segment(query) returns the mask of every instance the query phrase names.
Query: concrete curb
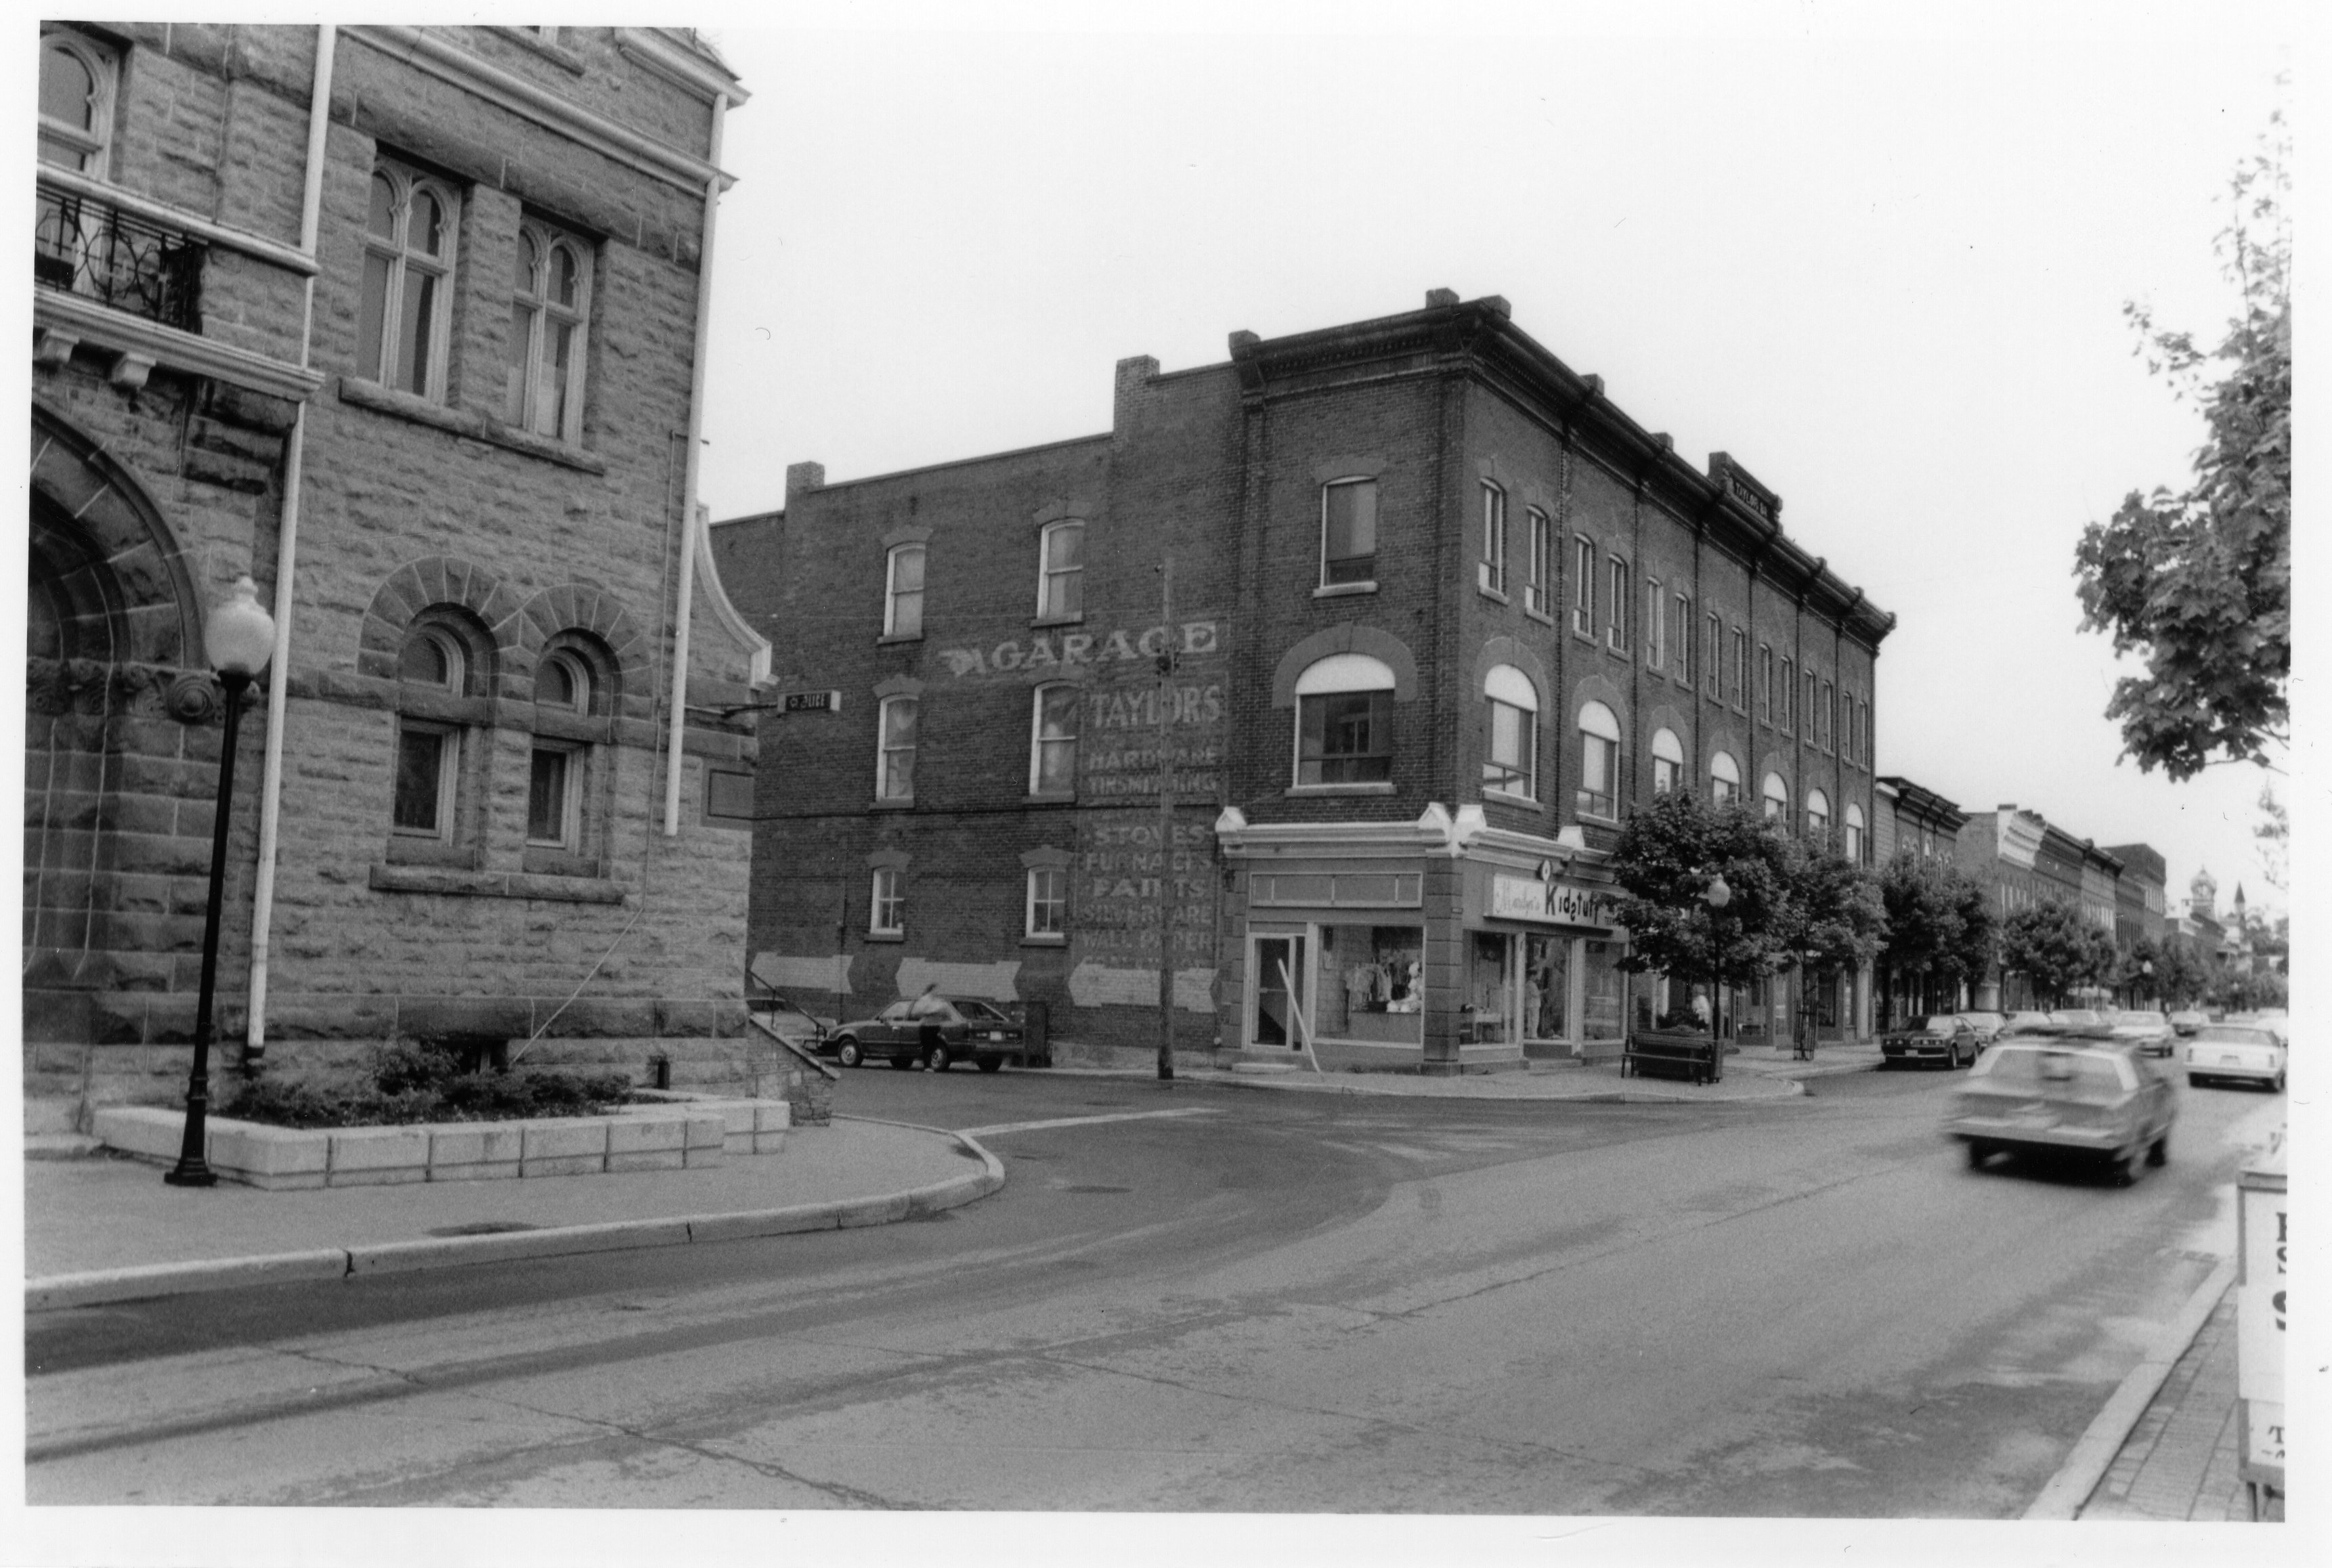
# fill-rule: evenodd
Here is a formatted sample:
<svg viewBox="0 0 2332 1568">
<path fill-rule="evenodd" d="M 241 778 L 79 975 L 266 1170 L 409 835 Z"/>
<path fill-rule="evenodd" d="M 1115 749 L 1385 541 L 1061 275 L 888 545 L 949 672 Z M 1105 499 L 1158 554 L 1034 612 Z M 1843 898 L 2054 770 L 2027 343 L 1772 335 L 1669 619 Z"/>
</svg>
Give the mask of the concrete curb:
<svg viewBox="0 0 2332 1568">
<path fill-rule="evenodd" d="M 898 1123 L 884 1123 L 945 1137 L 982 1163 L 979 1172 L 893 1193 L 756 1210 L 638 1219 L 476 1236 L 421 1238 L 272 1255 L 90 1271 L 31 1279 L 25 1285 L 25 1311 L 30 1313 L 292 1282 L 362 1276 L 589 1253 L 723 1241 L 897 1222 L 961 1206 L 1000 1190 L 1007 1181 L 1001 1162 L 975 1139 L 946 1130 Z"/>
<path fill-rule="evenodd" d="M 1440 1095 L 1413 1089 L 1334 1081 L 1360 1075 L 1244 1074 L 1209 1071 L 1206 1076 L 1178 1075 L 1177 1082 L 1283 1092 L 1400 1098 L 1458 1103 L 1608 1104 L 1727 1104 L 1758 1103 L 1805 1095 L 1801 1082 L 1773 1075 L 1756 1075 L 1784 1085 L 1772 1094 L 1733 1097 L 1696 1095 L 1690 1085 L 1668 1092 L 1635 1089 L 1503 1095 Z M 1066 1075 L 1103 1077 L 1146 1077 L 1152 1075 L 1131 1069 L 1044 1069 Z"/>
<path fill-rule="evenodd" d="M 2022 1515 L 2027 1520 L 2071 1520 L 2077 1517 L 2176 1363 L 2191 1345 L 2235 1279 L 2237 1260 L 2232 1257 L 2222 1259 L 2191 1296 L 2158 1344 L 2130 1372 Z"/>
</svg>

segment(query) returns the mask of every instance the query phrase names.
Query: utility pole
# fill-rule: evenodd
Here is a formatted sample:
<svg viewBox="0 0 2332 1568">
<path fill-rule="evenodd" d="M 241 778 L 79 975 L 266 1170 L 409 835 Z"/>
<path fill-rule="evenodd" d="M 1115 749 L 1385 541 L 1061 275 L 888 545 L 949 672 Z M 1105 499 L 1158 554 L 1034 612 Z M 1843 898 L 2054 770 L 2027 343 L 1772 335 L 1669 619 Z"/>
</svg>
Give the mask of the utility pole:
<svg viewBox="0 0 2332 1568">
<path fill-rule="evenodd" d="M 1160 1031 L 1156 1075 L 1161 1081 L 1173 1080 L 1174 1018 L 1174 956 L 1171 947 L 1171 923 L 1174 905 L 1172 875 L 1173 808 L 1171 737 L 1171 716 L 1175 664 L 1171 601 L 1171 560 L 1170 555 L 1161 559 L 1161 617 L 1165 629 L 1165 644 L 1156 661 L 1159 674 L 1157 726 L 1160 854 L 1158 884 L 1157 921 L 1160 954 L 1159 988 Z"/>
</svg>

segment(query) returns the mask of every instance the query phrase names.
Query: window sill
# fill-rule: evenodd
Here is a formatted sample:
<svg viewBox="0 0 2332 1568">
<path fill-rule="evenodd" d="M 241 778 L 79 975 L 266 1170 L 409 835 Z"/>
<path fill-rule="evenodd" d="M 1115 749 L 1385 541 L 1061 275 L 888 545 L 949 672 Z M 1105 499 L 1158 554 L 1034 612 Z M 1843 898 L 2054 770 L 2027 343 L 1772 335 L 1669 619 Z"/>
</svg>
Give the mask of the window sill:
<svg viewBox="0 0 2332 1568">
<path fill-rule="evenodd" d="M 1076 804 L 1077 797 L 1074 791 L 1056 791 L 1052 792 L 1032 792 L 1025 795 L 1022 798 L 1024 806 L 1056 805 L 1071 806 Z"/>
<path fill-rule="evenodd" d="M 399 833 L 390 837 L 383 857 L 388 865 L 477 871 L 480 864 L 479 853 L 473 846 L 451 842 L 433 836 Z"/>
<path fill-rule="evenodd" d="M 895 645 L 919 643 L 924 640 L 922 633 L 918 632 L 912 634 L 884 634 L 877 638 L 877 646 Z"/>
<path fill-rule="evenodd" d="M 884 932 L 872 931 L 864 933 L 864 940 L 868 942 L 885 943 L 903 943 L 906 937 L 903 930 Z"/>
<path fill-rule="evenodd" d="M 1552 615 L 1546 612 L 1533 608 L 1525 605 L 1524 610 L 1525 617 L 1550 626 L 1555 626 L 1555 619 Z"/>
<path fill-rule="evenodd" d="M 1042 615 L 1032 617 L 1028 623 L 1031 629 L 1038 629 L 1080 626 L 1085 623 L 1085 617 L 1082 612 L 1070 614 L 1047 616 Z"/>
<path fill-rule="evenodd" d="M 1481 597 L 1493 600 L 1503 605 L 1510 605 L 1512 601 L 1509 596 L 1504 591 L 1477 584 L 1477 594 Z"/>
<path fill-rule="evenodd" d="M 526 875 L 570 878 L 596 878 L 603 875 L 603 869 L 597 857 L 559 846 L 546 844 L 529 844 L 522 848 L 521 869 Z"/>
<path fill-rule="evenodd" d="M 1484 800 L 1535 811 L 1541 808 L 1541 804 L 1535 798 L 1486 787 L 1482 792 Z"/>
<path fill-rule="evenodd" d="M 1397 786 L 1390 781 L 1362 782 L 1291 786 L 1284 792 L 1286 798 L 1305 798 L 1346 796 L 1391 796 L 1397 792 Z"/>
<path fill-rule="evenodd" d="M 540 901 L 617 904 L 626 901 L 626 889 L 615 881 L 595 877 L 560 876 L 377 864 L 370 868 L 369 884 L 374 891 L 454 896 L 497 897 Z"/>
<path fill-rule="evenodd" d="M 904 798 L 874 799 L 870 806 L 870 809 L 879 811 L 903 810 L 911 809 L 915 803 L 912 796 Z"/>
<path fill-rule="evenodd" d="M 1600 645 L 1598 637 L 1591 632 L 1581 630 L 1574 623 L 1571 629 L 1571 635 L 1573 639 L 1593 646 Z"/>
<path fill-rule="evenodd" d="M 471 439 L 597 475 L 607 473 L 607 463 L 585 450 L 521 431 L 474 414 L 343 375 L 338 384 L 339 400 L 381 414 L 435 427 L 459 437 Z"/>
<path fill-rule="evenodd" d="M 1020 943 L 1024 947 L 1050 948 L 1065 948 L 1067 944 L 1067 937 L 1064 934 L 1025 935 Z"/>
<path fill-rule="evenodd" d="M 1321 585 L 1314 589 L 1311 596 L 1316 599 L 1375 594 L 1379 591 L 1377 583 L 1372 580 Z"/>
</svg>

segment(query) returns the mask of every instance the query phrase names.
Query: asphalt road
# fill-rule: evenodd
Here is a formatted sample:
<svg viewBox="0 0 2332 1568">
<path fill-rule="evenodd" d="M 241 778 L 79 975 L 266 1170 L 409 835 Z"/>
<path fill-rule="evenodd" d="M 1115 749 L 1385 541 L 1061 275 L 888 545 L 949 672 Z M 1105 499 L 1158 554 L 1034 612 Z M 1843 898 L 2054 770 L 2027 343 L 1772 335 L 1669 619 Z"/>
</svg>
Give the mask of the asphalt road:
<svg viewBox="0 0 2332 1568">
<path fill-rule="evenodd" d="M 1354 1098 L 1035 1073 L 916 1075 L 863 1069 L 845 1076 L 845 1112 L 978 1131 L 1010 1176 L 1001 1194 L 916 1224 L 43 1314 L 27 1324 L 27 1494 L 31 1502 L 1276 1511 L 2000 1517 L 2018 1515 L 2232 1236 L 2218 1190 L 2281 1101 L 2240 1091 L 2184 1091 L 2170 1166 L 2122 1190 L 2088 1173 L 2000 1162 L 1976 1173 L 1935 1131 L 1949 1074 L 1876 1074 L 1816 1081 L 1805 1100 L 1705 1107 Z"/>
</svg>

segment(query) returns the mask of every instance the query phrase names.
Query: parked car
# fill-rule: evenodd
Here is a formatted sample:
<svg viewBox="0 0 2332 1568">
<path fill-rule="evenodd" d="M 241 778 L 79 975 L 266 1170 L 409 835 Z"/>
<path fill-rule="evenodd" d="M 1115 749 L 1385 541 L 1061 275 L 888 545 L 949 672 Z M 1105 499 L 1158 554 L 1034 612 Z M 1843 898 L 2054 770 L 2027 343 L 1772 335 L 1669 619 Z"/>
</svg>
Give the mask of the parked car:
<svg viewBox="0 0 2332 1568">
<path fill-rule="evenodd" d="M 2006 1016 L 1999 1012 L 1984 1011 L 1971 1011 L 1954 1015 L 1966 1023 L 1976 1035 L 1981 1043 L 1988 1046 L 2008 1030 L 2009 1021 Z"/>
<path fill-rule="evenodd" d="M 1024 1023 L 982 999 L 932 998 L 899 999 L 874 1018 L 839 1024 L 824 1046 L 844 1066 L 855 1066 L 865 1060 L 887 1060 L 895 1069 L 923 1066 L 934 1072 L 943 1071 L 955 1061 L 971 1058 L 982 1072 L 994 1072 L 1024 1050 Z M 927 1048 L 922 1039 L 922 1024 L 935 1022 L 941 1038 Z M 919 1001 L 929 1018 L 917 1016 Z"/>
<path fill-rule="evenodd" d="M 2285 1039 L 2268 1023 L 2251 1025 L 2222 1024 L 2206 1025 L 2184 1044 L 2184 1070 L 2189 1085 L 2228 1079 L 2265 1084 L 2274 1093 L 2281 1093 L 2285 1087 L 2288 1050 Z"/>
<path fill-rule="evenodd" d="M 1964 1143 L 1970 1167 L 1981 1167 L 1994 1152 L 2062 1152 L 2102 1158 L 2124 1184 L 2136 1179 L 2138 1164 L 2165 1165 L 2177 1104 L 2170 1084 L 2147 1058 L 2105 1040 L 2010 1038 L 1989 1048 L 1953 1096 L 1943 1131 Z"/>
<path fill-rule="evenodd" d="M 2130 1009 L 2116 1015 L 2111 1032 L 2115 1037 L 2127 1040 L 2135 1047 L 2155 1056 L 2167 1056 L 2173 1054 L 2176 1037 L 2166 1018 L 2161 1014 Z"/>
<path fill-rule="evenodd" d="M 2190 1037 L 2209 1024 L 2209 1018 L 2201 1010 L 2186 1009 L 2173 1012 L 2168 1015 L 2168 1020 L 2175 1034 L 2180 1037 Z"/>
<path fill-rule="evenodd" d="M 1885 1032 L 1881 1041 L 1884 1062 L 1887 1066 L 1928 1061 L 1954 1069 L 1977 1058 L 1984 1045 L 1962 1015 L 1935 1014 L 1912 1018 L 1904 1027 Z"/>
</svg>

